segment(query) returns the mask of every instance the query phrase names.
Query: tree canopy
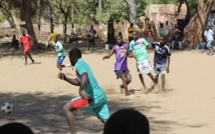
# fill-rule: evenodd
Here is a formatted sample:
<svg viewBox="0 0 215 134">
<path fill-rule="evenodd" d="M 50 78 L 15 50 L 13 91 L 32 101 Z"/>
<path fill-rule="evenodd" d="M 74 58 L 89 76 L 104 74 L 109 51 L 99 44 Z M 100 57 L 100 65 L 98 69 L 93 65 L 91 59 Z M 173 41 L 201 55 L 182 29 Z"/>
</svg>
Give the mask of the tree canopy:
<svg viewBox="0 0 215 134">
<path fill-rule="evenodd" d="M 135 21 L 135 19 L 141 16 L 145 15 L 145 9 L 147 5 L 152 4 L 177 4 L 180 8 L 180 3 L 185 3 L 189 5 L 190 16 L 192 15 L 196 9 L 197 5 L 197 0 L 14 0 L 0 0 L 0 8 L 2 12 L 0 15 L 0 21 L 8 20 L 12 27 L 16 27 L 13 17 L 19 18 L 23 21 L 27 21 L 26 16 L 31 17 L 32 24 L 38 24 L 38 29 L 40 29 L 41 19 L 45 20 L 45 23 L 50 23 L 52 27 L 54 23 L 60 23 L 64 24 L 63 30 L 66 35 L 66 27 L 67 23 L 74 23 L 80 25 L 87 26 L 92 24 L 107 23 L 108 19 L 112 19 L 115 21 L 126 20 L 131 21 Z M 29 12 L 24 12 L 26 7 L 22 7 L 26 5 Z M 99 2 L 101 2 L 101 6 L 99 6 Z M 27 28 L 34 29 L 29 26 Z"/>
</svg>

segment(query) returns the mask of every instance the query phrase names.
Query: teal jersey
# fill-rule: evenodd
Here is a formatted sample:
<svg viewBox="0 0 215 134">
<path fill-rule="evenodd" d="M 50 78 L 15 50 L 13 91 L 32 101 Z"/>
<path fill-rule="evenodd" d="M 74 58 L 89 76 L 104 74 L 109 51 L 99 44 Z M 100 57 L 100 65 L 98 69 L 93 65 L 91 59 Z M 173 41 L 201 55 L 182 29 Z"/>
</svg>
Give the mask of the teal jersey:
<svg viewBox="0 0 215 134">
<path fill-rule="evenodd" d="M 56 44 L 54 41 L 54 46 L 57 53 L 57 56 L 60 57 L 65 57 L 66 55 L 65 50 L 64 52 L 63 46 L 61 42 L 57 41 Z"/>
<path fill-rule="evenodd" d="M 90 96 L 90 98 L 95 102 L 93 103 L 98 103 L 98 102 L 106 100 L 106 94 L 103 90 L 99 85 L 95 77 L 88 64 L 81 58 L 76 62 L 75 66 L 77 78 L 76 78 L 80 83 L 81 81 L 81 77 L 80 79 L 81 74 L 86 73 L 87 73 L 88 78 L 85 86 L 83 90 L 84 92 L 85 93 Z"/>
<path fill-rule="evenodd" d="M 149 44 L 144 38 L 139 38 L 139 39 L 135 41 L 136 40 L 132 40 L 129 45 L 129 50 L 130 50 L 135 54 L 137 62 L 138 61 L 142 61 L 140 60 L 148 59 L 148 54 L 146 48 Z"/>
</svg>

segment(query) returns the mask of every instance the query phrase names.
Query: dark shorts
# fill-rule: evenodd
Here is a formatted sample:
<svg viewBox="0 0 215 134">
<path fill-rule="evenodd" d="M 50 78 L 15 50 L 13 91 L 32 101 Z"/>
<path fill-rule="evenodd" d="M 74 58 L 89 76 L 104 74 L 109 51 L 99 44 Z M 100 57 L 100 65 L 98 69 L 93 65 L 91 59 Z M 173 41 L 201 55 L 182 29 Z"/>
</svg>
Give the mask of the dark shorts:
<svg viewBox="0 0 215 134">
<path fill-rule="evenodd" d="M 128 69 L 126 70 L 115 70 L 115 73 L 117 77 L 117 79 L 124 75 L 128 75 L 130 72 Z"/>
<path fill-rule="evenodd" d="M 157 74 L 161 74 L 159 73 L 164 74 L 166 73 L 166 69 L 167 65 L 165 64 L 160 64 L 154 63 L 154 73 Z"/>
</svg>

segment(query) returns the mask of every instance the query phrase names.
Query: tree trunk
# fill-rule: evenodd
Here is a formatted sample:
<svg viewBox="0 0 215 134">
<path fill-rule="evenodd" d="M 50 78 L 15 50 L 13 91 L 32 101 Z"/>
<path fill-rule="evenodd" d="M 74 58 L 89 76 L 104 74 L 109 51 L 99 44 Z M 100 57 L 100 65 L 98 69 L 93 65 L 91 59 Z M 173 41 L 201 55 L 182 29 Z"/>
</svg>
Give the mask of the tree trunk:
<svg viewBox="0 0 215 134">
<path fill-rule="evenodd" d="M 64 39 L 64 43 L 66 43 L 67 37 L 67 25 L 68 15 L 70 14 L 65 14 L 64 16 L 65 20 L 63 26 Z"/>
<path fill-rule="evenodd" d="M 136 24 L 137 14 L 136 4 L 136 0 L 126 0 L 127 5 L 128 3 L 129 9 L 129 15 L 130 23 Z"/>
<path fill-rule="evenodd" d="M 212 6 L 215 1 L 215 0 L 198 0 L 198 6 L 196 11 L 190 21 L 188 25 L 186 26 L 185 31 L 185 37 L 184 41 L 186 42 L 189 47 L 196 48 L 198 42 L 202 40 L 204 29 L 206 25 L 208 17 L 211 11 Z"/>
<path fill-rule="evenodd" d="M 25 23 L 26 29 L 27 29 L 27 33 L 31 36 L 32 41 L 32 45 L 34 45 L 34 47 L 39 48 L 40 48 L 37 41 L 33 27 L 33 24 L 31 18 L 31 0 L 23 0 L 22 3 L 23 1 L 22 5 L 23 3 L 23 15 Z"/>
</svg>

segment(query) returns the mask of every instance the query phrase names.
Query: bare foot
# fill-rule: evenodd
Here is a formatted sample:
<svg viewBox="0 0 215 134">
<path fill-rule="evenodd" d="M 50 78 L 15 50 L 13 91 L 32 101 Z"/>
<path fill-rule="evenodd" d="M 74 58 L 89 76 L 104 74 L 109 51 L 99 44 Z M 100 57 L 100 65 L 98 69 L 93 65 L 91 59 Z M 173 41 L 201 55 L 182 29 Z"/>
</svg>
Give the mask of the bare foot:
<svg viewBox="0 0 215 134">
<path fill-rule="evenodd" d="M 132 94 L 128 92 L 124 95 L 127 96 L 131 95 Z"/>
<path fill-rule="evenodd" d="M 154 85 L 154 91 L 153 92 L 157 94 L 158 93 L 160 92 L 158 85 Z"/>
<path fill-rule="evenodd" d="M 140 92 L 144 94 L 148 94 L 149 90 L 147 88 L 143 88 Z"/>
</svg>

